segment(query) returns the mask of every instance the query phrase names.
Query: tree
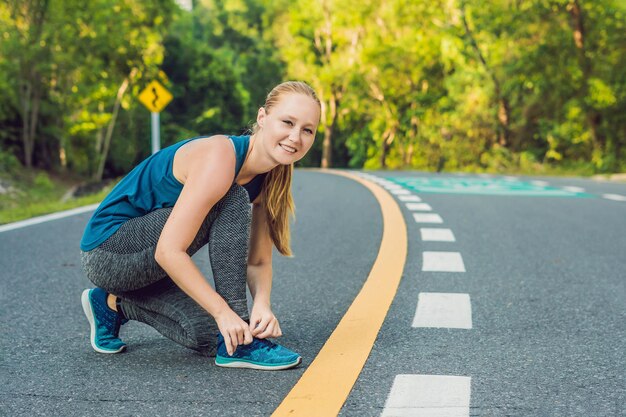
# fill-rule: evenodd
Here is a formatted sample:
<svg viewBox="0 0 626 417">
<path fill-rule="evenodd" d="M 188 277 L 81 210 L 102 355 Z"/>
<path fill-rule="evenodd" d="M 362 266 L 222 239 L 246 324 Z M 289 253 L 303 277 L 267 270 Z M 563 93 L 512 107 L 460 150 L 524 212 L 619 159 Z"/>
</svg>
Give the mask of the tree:
<svg viewBox="0 0 626 417">
<path fill-rule="evenodd" d="M 5 67 L 14 78 L 18 93 L 11 96 L 19 102 L 13 105 L 18 108 L 22 123 L 21 130 L 21 136 L 23 148 L 23 160 L 25 165 L 30 168 L 33 164 L 32 158 L 40 113 L 40 108 L 46 89 L 45 85 L 49 71 L 49 62 L 50 50 L 48 42 L 49 33 L 43 29 L 47 24 L 49 8 L 49 0 L 36 0 L 24 1 L 10 0 L 7 4 L 2 6 L 3 25 L 7 30 L 9 37 L 3 44 L 4 55 L 17 57 L 17 65 L 13 66 L 9 65 Z"/>
<path fill-rule="evenodd" d="M 301 0 L 290 6 L 289 12 L 277 17 L 274 27 L 276 31 L 275 36 L 283 58 L 287 63 L 287 73 L 289 77 L 308 81 L 317 92 L 322 105 L 320 129 L 323 133 L 321 166 L 325 168 L 332 166 L 333 135 L 337 127 L 343 98 L 354 74 L 357 53 L 363 34 L 363 21 L 368 18 L 372 10 L 370 3 L 351 0 L 318 0 L 314 2 Z"/>
</svg>

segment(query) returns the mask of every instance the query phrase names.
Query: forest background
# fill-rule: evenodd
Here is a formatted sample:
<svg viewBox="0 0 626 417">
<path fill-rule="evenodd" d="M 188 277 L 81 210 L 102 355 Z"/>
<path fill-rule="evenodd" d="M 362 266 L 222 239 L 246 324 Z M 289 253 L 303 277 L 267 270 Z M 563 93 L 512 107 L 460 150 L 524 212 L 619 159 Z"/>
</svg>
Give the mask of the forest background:
<svg viewBox="0 0 626 417">
<path fill-rule="evenodd" d="M 136 98 L 151 80 L 162 82 L 175 97 L 161 114 L 161 147 L 198 135 L 243 132 L 250 126 L 269 89 L 285 79 L 306 80 L 318 93 L 322 102 L 322 119 L 313 150 L 297 165 L 374 169 L 587 175 L 626 171 L 626 2 L 622 0 L 214 0 L 194 0 L 192 11 L 183 9 L 173 0 L 11 0 L 0 3 L 0 209 L 14 211 L 0 223 L 28 215 L 25 205 L 59 198 L 59 194 L 75 196 L 77 183 L 119 178 L 150 154 L 150 113 Z M 34 214 L 51 210 L 37 207 Z"/>
</svg>

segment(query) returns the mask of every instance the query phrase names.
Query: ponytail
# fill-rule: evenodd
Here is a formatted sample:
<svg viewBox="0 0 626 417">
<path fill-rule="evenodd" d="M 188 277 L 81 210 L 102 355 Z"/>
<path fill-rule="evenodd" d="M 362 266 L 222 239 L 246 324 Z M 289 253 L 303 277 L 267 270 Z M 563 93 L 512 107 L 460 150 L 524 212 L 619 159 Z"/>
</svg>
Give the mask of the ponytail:
<svg viewBox="0 0 626 417">
<path fill-rule="evenodd" d="M 295 219 L 295 207 L 291 192 L 291 187 L 293 171 L 293 164 L 287 165 L 279 165 L 268 172 L 264 180 L 262 203 L 266 213 L 267 222 L 269 226 L 270 235 L 274 245 L 283 256 L 293 257 L 290 245 L 290 232 L 289 213 Z"/>
</svg>

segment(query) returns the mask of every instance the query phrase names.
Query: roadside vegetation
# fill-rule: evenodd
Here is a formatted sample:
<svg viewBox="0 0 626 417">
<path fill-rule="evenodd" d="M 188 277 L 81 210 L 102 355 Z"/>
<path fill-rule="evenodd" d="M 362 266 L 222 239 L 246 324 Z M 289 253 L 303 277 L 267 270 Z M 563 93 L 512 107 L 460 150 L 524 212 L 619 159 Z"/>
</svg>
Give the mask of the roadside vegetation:
<svg viewBox="0 0 626 417">
<path fill-rule="evenodd" d="M 25 169 L 18 165 L 14 165 L 10 168 L 5 164 L 0 172 L 0 224 L 5 224 L 38 216 L 101 202 L 117 181 L 107 181 L 102 183 L 92 184 L 91 189 L 100 190 L 83 196 L 74 196 L 79 187 L 87 185 L 79 178 L 52 174 L 42 169 Z"/>
<path fill-rule="evenodd" d="M 322 100 L 322 117 L 313 149 L 297 166 L 365 169 L 586 176 L 626 172 L 626 3 L 622 0 L 475 0 L 196 0 L 192 11 L 182 9 L 175 0 L 33 0 L 0 2 L 0 176 L 14 192 L 0 192 L 0 223 L 59 209 L 78 203 L 65 194 L 73 187 L 122 177 L 150 154 L 150 114 L 137 99 L 140 92 L 155 79 L 170 91 L 174 98 L 161 114 L 161 147 L 193 136 L 220 133 L 241 133 L 250 125 L 269 88 L 286 79 L 298 79 L 310 83 Z M 94 196 L 80 202 L 99 200 Z"/>
</svg>

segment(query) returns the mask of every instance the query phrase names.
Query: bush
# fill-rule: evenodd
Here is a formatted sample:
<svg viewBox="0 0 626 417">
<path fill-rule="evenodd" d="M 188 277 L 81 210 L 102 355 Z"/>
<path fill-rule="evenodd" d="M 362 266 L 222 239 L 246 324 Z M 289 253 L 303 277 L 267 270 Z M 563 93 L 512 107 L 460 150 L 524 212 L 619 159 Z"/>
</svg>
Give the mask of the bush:
<svg viewBox="0 0 626 417">
<path fill-rule="evenodd" d="M 47 191 L 51 190 L 55 188 L 55 184 L 51 181 L 48 175 L 44 172 L 39 172 L 35 177 L 33 183 L 37 188 L 43 191 Z"/>
<path fill-rule="evenodd" d="M 21 166 L 20 161 L 11 153 L 5 152 L 0 150 L 0 172 L 6 173 L 11 175 L 17 172 Z"/>
</svg>

